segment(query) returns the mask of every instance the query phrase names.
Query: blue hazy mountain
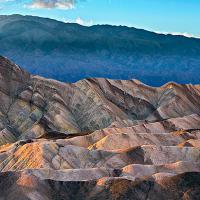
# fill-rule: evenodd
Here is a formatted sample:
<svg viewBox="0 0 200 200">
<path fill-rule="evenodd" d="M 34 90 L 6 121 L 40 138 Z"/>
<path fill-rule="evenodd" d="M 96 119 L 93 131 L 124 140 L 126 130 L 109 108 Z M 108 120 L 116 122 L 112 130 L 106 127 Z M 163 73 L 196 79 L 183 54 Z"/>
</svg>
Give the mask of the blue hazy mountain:
<svg viewBox="0 0 200 200">
<path fill-rule="evenodd" d="M 0 16 L 0 54 L 7 57 L 31 73 L 63 81 L 72 82 L 89 77 L 101 77 L 117 79 L 138 79 L 149 85 L 157 86 L 169 81 L 174 81 L 180 83 L 200 83 L 200 40 L 181 36 L 166 35 L 158 34 L 140 29 L 126 27 L 124 26 L 98 25 L 87 27 L 71 23 L 65 23 L 50 19 L 30 16 L 12 15 L 8 16 Z"/>
</svg>

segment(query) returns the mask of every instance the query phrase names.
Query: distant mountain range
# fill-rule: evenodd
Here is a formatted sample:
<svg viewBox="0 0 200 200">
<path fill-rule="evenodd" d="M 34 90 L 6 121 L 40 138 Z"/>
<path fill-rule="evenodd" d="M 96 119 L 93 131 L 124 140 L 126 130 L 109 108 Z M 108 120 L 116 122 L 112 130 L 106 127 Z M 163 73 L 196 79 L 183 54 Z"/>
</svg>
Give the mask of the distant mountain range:
<svg viewBox="0 0 200 200">
<path fill-rule="evenodd" d="M 149 85 L 158 86 L 170 81 L 174 81 L 180 83 L 191 83 L 195 84 L 200 83 L 200 39 L 188 38 L 183 36 L 163 35 L 139 29 L 121 26 L 101 25 L 96 25 L 89 27 L 82 26 L 77 24 L 65 23 L 50 19 L 30 16 L 12 15 L 8 16 L 0 16 L 0 54 L 9 58 L 33 74 L 38 74 L 42 76 L 68 82 L 74 82 L 80 79 L 91 77 L 100 77 L 116 79 L 138 79 Z"/>
</svg>

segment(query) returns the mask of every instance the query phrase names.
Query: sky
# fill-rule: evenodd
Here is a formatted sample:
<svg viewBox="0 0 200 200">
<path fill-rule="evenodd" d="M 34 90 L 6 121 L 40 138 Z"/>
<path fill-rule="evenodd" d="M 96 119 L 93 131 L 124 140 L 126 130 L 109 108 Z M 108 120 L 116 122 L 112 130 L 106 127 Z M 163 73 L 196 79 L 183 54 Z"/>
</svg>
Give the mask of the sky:
<svg viewBox="0 0 200 200">
<path fill-rule="evenodd" d="M 189 37 L 200 37 L 200 27 L 199 23 L 200 19 L 200 0 L 0 0 L 0 14 L 8 15 L 13 14 L 31 15 L 51 18 L 67 22 L 74 22 L 88 26 L 96 24 L 101 24 L 124 25 L 132 27 L 140 28 L 161 33 L 182 34 Z"/>
</svg>

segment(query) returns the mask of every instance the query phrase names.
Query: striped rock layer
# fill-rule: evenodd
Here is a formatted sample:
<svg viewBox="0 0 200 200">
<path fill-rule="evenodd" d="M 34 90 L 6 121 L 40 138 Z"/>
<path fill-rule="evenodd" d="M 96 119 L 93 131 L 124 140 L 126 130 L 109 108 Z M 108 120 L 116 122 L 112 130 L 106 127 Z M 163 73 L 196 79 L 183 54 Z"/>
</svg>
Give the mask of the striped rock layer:
<svg viewBox="0 0 200 200">
<path fill-rule="evenodd" d="M 0 200 L 12 200 L 16 199 L 25 200 L 84 199 L 88 200 L 109 199 L 123 200 L 127 199 L 150 200 L 163 199 L 182 200 L 200 199 L 200 85 L 181 85 L 174 83 L 169 83 L 159 88 L 150 87 L 136 80 L 123 81 L 98 78 L 86 79 L 72 84 L 64 83 L 31 75 L 5 58 L 0 56 Z"/>
</svg>

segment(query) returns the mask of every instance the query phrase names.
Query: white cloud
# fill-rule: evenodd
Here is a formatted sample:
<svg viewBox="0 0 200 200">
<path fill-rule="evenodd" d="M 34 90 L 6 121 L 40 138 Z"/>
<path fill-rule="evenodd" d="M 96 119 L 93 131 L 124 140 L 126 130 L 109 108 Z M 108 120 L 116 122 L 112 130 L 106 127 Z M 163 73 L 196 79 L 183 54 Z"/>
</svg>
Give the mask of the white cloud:
<svg viewBox="0 0 200 200">
<path fill-rule="evenodd" d="M 65 23 L 75 23 L 79 24 L 83 26 L 92 26 L 93 25 L 93 21 L 91 20 L 87 20 L 89 21 L 85 20 L 81 19 L 83 18 L 78 17 L 74 20 L 70 20 L 65 18 L 62 18 L 62 21 Z"/>
<path fill-rule="evenodd" d="M 200 36 L 199 36 L 186 32 L 182 33 L 184 32 L 168 32 L 154 31 L 154 32 L 159 34 L 163 34 L 167 35 L 168 34 L 179 36 L 184 36 L 190 38 L 200 38 Z"/>
<path fill-rule="evenodd" d="M 88 21 L 86 20 L 81 19 L 83 18 L 77 17 L 75 21 L 76 23 L 81 25 L 88 26 L 92 26 L 93 25 L 93 21 L 91 20 Z"/>
<path fill-rule="evenodd" d="M 37 9 L 49 9 L 53 8 L 64 9 L 73 9 L 77 1 L 78 0 L 31 0 L 33 1 L 29 4 L 27 4 L 27 7 Z"/>
</svg>

